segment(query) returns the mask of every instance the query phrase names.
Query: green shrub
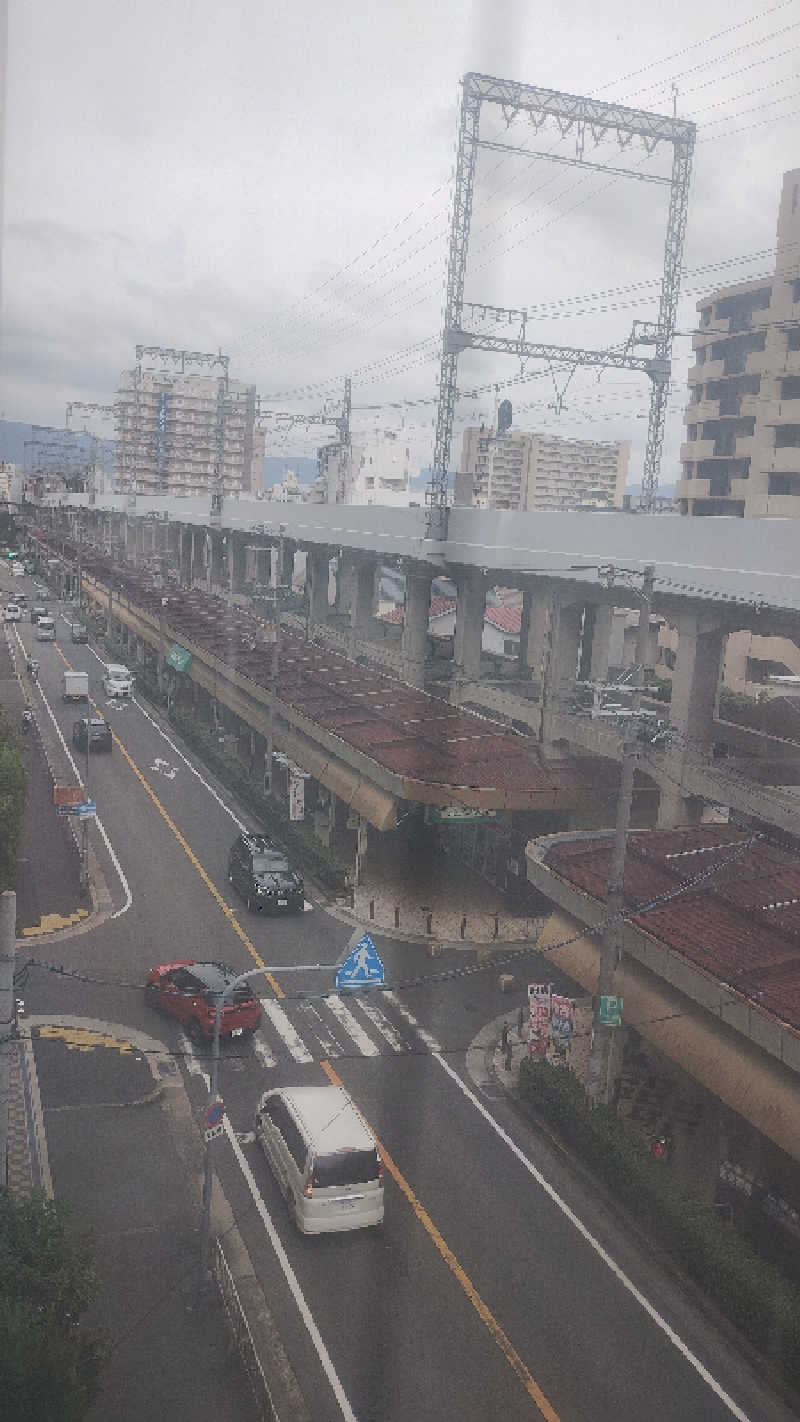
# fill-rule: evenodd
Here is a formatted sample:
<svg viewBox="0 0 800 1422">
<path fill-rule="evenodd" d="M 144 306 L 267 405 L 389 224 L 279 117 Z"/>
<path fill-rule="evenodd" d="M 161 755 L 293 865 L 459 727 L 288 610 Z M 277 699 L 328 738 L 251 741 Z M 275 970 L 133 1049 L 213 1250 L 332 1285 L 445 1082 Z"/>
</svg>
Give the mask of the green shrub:
<svg viewBox="0 0 800 1422">
<path fill-rule="evenodd" d="M 571 1073 L 544 1062 L 524 1060 L 520 1072 L 520 1094 L 523 1105 L 542 1116 L 682 1268 L 706 1292 L 758 1350 L 774 1362 L 793 1386 L 800 1384 L 800 1293 L 775 1266 L 764 1260 L 652 1156 L 642 1138 L 606 1107 L 588 1107 L 581 1084 Z"/>
<path fill-rule="evenodd" d="M 0 716 L 0 890 L 13 889 L 15 884 L 16 858 L 26 800 L 27 777 L 16 739 L 6 719 Z"/>
</svg>

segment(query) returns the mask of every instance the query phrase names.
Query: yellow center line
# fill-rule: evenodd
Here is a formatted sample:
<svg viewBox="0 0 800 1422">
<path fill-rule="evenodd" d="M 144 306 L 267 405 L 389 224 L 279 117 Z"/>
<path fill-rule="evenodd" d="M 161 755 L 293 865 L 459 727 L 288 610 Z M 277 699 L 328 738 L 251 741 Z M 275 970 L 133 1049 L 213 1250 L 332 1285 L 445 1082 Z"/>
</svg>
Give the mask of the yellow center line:
<svg viewBox="0 0 800 1422">
<path fill-rule="evenodd" d="M 225 901 L 182 833 L 116 733 L 111 730 L 114 742 L 195 869 L 252 958 L 261 969 L 265 967 L 264 961 L 239 923 L 234 911 Z M 284 993 L 274 976 L 267 971 L 266 978 L 278 998 L 284 997 Z M 71 664 L 58 646 L 56 650 L 66 665 L 71 668 Z M 91 705 L 98 711 L 96 704 L 90 697 Z"/>
<path fill-rule="evenodd" d="M 559 1422 L 559 1416 L 546 1397 L 489 1308 L 482 1298 L 392 1157 L 378 1139 L 377 1144 L 384 1166 L 407 1199 L 420 1222 L 451 1271 L 502 1353 L 546 1422 Z M 329 1062 L 323 1060 L 320 1065 L 332 1084 L 343 1087 L 343 1083 Z M 373 1130 L 365 1118 L 368 1129 Z"/>
</svg>

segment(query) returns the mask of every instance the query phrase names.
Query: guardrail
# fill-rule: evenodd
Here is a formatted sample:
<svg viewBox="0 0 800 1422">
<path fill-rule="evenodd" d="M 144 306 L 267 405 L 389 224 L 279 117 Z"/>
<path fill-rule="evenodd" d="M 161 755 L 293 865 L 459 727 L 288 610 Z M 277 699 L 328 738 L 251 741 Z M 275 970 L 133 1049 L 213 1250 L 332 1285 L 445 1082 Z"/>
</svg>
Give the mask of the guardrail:
<svg viewBox="0 0 800 1422">
<path fill-rule="evenodd" d="M 264 1422 L 281 1422 L 273 1400 L 271 1393 L 246 1317 L 237 1289 L 220 1240 L 216 1239 L 213 1260 L 213 1272 L 225 1313 L 232 1344 L 242 1363 L 252 1388 L 256 1403 Z"/>
</svg>

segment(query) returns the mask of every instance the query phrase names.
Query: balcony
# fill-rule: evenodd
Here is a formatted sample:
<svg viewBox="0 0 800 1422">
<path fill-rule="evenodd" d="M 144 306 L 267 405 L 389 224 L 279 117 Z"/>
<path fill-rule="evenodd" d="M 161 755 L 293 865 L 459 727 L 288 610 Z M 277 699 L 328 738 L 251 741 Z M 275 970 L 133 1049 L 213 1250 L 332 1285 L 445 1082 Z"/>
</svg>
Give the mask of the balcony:
<svg viewBox="0 0 800 1422">
<path fill-rule="evenodd" d="M 720 401 L 703 399 L 689 404 L 684 411 L 683 419 L 685 424 L 703 423 L 707 420 L 718 419 L 720 412 Z"/>
<path fill-rule="evenodd" d="M 784 400 L 772 399 L 764 402 L 761 414 L 761 419 L 764 424 L 775 426 L 783 424 L 800 424 L 800 399 Z"/>
<path fill-rule="evenodd" d="M 682 463 L 689 462 L 696 462 L 703 459 L 715 457 L 715 441 L 711 439 L 699 439 L 694 441 L 683 443 L 680 447 L 679 458 Z"/>
<path fill-rule="evenodd" d="M 767 468 L 772 471 L 786 473 L 800 473 L 800 445 L 773 450 Z"/>
<path fill-rule="evenodd" d="M 675 492 L 676 499 L 687 499 L 708 498 L 710 491 L 710 480 L 703 478 L 681 479 L 676 481 Z"/>
</svg>

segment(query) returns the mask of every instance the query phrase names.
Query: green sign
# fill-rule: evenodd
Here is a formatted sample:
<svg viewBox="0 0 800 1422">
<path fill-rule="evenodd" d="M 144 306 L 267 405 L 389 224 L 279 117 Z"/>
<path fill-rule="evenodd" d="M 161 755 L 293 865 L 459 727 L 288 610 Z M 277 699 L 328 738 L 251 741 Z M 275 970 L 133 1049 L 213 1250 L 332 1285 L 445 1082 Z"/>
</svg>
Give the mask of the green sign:
<svg viewBox="0 0 800 1422">
<path fill-rule="evenodd" d="M 167 654 L 165 659 L 166 663 L 176 671 L 182 673 L 187 672 L 192 660 L 192 654 L 174 643 Z"/>
<path fill-rule="evenodd" d="M 601 995 L 600 1002 L 599 1021 L 601 1025 L 608 1027 L 619 1027 L 622 1021 L 623 997 Z"/>
<path fill-rule="evenodd" d="M 428 805 L 426 809 L 426 818 L 428 823 L 473 823 L 490 821 L 496 818 L 497 811 L 486 811 L 460 806 L 449 806 L 443 807 Z"/>
</svg>

